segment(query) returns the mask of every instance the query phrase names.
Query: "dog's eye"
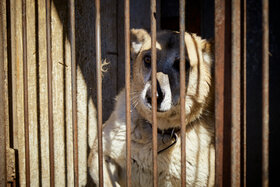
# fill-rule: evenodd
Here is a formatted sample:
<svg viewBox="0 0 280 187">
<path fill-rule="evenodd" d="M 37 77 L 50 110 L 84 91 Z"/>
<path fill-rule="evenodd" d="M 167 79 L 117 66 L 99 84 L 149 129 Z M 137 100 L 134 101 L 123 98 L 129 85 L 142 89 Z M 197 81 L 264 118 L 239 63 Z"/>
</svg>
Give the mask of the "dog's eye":
<svg viewBox="0 0 280 187">
<path fill-rule="evenodd" d="M 151 67 L 151 56 L 149 55 L 145 55 L 143 59 L 144 63 L 147 68 Z"/>
<path fill-rule="evenodd" d="M 176 58 L 173 64 L 173 67 L 176 71 L 180 72 L 180 59 L 177 58 L 177 60 Z M 186 72 L 190 67 L 190 65 L 188 59 L 186 59 L 185 64 Z"/>
</svg>

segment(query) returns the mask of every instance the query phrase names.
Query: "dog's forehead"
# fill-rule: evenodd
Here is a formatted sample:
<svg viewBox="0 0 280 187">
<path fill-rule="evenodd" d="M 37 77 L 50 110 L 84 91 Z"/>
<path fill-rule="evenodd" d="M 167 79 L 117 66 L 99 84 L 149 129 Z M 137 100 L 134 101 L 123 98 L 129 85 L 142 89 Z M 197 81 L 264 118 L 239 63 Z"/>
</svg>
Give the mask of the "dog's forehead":
<svg viewBox="0 0 280 187">
<path fill-rule="evenodd" d="M 162 48 L 162 50 L 159 50 L 158 53 L 159 53 L 158 57 L 160 62 L 165 64 L 166 63 L 173 62 L 175 58 L 179 58 L 180 51 L 179 53 L 180 47 L 179 48 L 180 42 L 180 38 L 179 33 L 174 32 L 170 31 L 164 31 L 166 32 L 161 32 L 158 34 L 157 41 Z"/>
<path fill-rule="evenodd" d="M 158 35 L 157 40 L 160 45 L 166 50 L 172 50 L 177 49 L 179 48 L 179 44 L 180 40 L 179 33 L 170 31 L 166 31 L 164 32 L 160 32 Z"/>
<path fill-rule="evenodd" d="M 170 31 L 159 31 L 157 35 L 157 39 L 156 46 L 157 44 L 157 49 L 161 50 L 161 52 L 165 52 L 170 51 L 179 50 L 179 47 L 180 37 L 178 32 Z M 146 40 L 146 41 L 143 45 L 142 51 L 150 50 L 151 46 L 151 40 Z"/>
</svg>

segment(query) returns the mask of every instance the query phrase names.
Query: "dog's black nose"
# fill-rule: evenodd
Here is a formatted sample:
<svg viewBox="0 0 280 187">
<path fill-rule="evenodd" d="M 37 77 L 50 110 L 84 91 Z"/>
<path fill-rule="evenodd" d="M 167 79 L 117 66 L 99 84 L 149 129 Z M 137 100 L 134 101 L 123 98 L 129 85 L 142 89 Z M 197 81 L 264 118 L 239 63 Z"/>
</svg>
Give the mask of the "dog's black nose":
<svg viewBox="0 0 280 187">
<path fill-rule="evenodd" d="M 164 95 L 161 89 L 159 82 L 157 80 L 157 94 L 156 92 L 157 96 L 156 94 L 157 98 L 157 108 L 159 111 L 162 102 L 164 98 Z M 149 103 L 152 107 L 152 88 L 150 87 L 147 91 L 146 95 L 146 99 L 147 103 Z"/>
</svg>

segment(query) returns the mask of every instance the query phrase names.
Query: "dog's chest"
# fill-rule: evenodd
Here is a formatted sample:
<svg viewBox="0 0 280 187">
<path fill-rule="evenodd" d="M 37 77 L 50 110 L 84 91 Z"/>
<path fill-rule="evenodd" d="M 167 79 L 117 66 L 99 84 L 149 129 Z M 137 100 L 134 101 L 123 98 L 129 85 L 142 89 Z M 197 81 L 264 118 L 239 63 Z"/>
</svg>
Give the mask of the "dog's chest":
<svg viewBox="0 0 280 187">
<path fill-rule="evenodd" d="M 132 176 L 133 176 L 132 180 L 133 186 L 146 186 L 144 187 L 152 186 L 153 180 L 152 152 L 151 147 L 147 149 L 145 148 L 138 151 L 140 152 L 134 152 L 132 149 Z M 178 186 L 180 183 L 180 163 L 179 158 L 174 158 L 173 160 L 174 155 L 173 157 L 171 154 L 169 158 L 165 153 L 158 155 L 157 164 L 158 162 L 158 178 L 159 186 Z"/>
<path fill-rule="evenodd" d="M 143 186 L 145 187 L 152 186 L 153 179 L 152 150 L 152 131 L 150 126 L 144 125 L 139 126 L 135 123 L 132 123 L 131 146 L 132 180 L 133 186 Z M 186 146 L 187 160 L 186 165 L 188 174 L 186 179 L 188 186 L 196 185 L 200 186 L 204 186 L 208 180 L 209 170 L 209 149 L 210 137 L 206 134 L 204 129 L 199 129 L 199 134 L 194 130 L 189 131 L 186 135 Z M 181 143 L 179 137 L 175 145 L 159 154 L 157 162 L 158 168 L 158 178 L 159 186 L 180 186 L 181 170 Z M 125 170 L 126 166 L 125 161 L 126 156 L 125 155 L 125 123 L 116 123 L 116 120 L 113 126 L 105 126 L 105 146 L 111 148 L 111 150 L 108 154 L 120 167 L 121 171 L 119 171 L 121 175 L 119 183 L 123 184 L 125 181 Z M 160 135 L 158 135 L 158 143 L 162 141 Z M 164 146 L 159 146 L 157 150 L 161 150 Z"/>
<path fill-rule="evenodd" d="M 148 130 L 143 134 L 138 132 L 137 140 L 132 141 L 132 147 L 131 151 L 132 157 L 132 166 L 133 186 L 152 186 L 153 175 L 152 154 L 152 139 Z M 177 142 L 175 145 L 167 149 L 158 155 L 157 159 L 158 167 L 158 176 L 159 186 L 176 186 L 180 184 L 180 176 L 181 172 L 180 161 L 180 143 Z M 173 140 L 162 142 L 162 137 L 158 134 L 158 150 L 162 150 L 165 146 L 166 147 L 171 144 Z"/>
</svg>

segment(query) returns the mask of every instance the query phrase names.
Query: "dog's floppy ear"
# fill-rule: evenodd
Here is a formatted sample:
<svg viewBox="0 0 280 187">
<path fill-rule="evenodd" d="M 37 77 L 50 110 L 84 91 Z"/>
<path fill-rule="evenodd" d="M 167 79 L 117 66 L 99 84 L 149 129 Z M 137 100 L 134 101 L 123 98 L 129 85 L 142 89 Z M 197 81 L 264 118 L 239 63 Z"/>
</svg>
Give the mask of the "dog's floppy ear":
<svg viewBox="0 0 280 187">
<path fill-rule="evenodd" d="M 143 43 L 150 39 L 150 36 L 146 30 L 142 29 L 131 29 L 130 33 L 130 37 L 131 43 L 130 41 L 131 51 L 131 57 L 134 58 L 135 58 L 140 51 L 142 47 Z"/>
</svg>

